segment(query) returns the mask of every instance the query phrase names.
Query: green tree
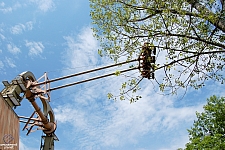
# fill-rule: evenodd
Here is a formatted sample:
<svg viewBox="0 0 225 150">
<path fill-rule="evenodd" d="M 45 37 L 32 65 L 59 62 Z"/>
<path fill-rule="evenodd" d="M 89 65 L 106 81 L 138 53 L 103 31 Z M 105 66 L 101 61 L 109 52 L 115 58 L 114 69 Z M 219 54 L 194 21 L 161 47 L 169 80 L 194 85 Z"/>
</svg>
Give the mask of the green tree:
<svg viewBox="0 0 225 150">
<path fill-rule="evenodd" d="M 155 76 L 155 80 L 161 91 L 169 90 L 169 93 L 176 93 L 179 88 L 183 88 L 187 89 L 188 85 L 197 89 L 203 87 L 206 80 L 211 79 L 224 83 L 223 71 L 225 63 L 225 5 L 223 0 L 137 0 L 90 0 L 91 14 L 93 25 L 94 36 L 100 41 L 101 47 L 98 54 L 110 57 L 116 62 L 120 61 L 120 58 L 125 56 L 129 60 L 139 57 L 143 44 L 146 42 L 157 48 L 156 63 L 154 67 L 155 71 L 159 70 L 163 70 L 164 75 L 159 77 Z M 143 80 L 142 76 L 129 80 L 130 86 L 123 86 L 121 94 L 122 95 L 129 91 L 135 92 L 140 87 L 136 86 Z"/>
<path fill-rule="evenodd" d="M 189 134 L 189 140 L 190 142 L 186 144 L 186 150 L 214 150 L 221 150 L 225 149 L 225 108 L 225 98 L 221 97 L 211 96 L 208 100 L 207 98 L 207 103 L 204 107 L 204 112 L 200 113 L 196 112 L 197 120 L 196 122 L 195 120 L 192 128 L 188 130 Z"/>
</svg>

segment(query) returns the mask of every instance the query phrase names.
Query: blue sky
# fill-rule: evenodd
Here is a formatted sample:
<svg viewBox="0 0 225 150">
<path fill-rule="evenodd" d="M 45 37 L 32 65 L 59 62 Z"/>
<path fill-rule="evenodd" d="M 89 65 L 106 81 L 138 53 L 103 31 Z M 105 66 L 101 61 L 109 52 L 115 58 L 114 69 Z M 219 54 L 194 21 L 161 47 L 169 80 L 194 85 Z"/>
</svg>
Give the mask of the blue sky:
<svg viewBox="0 0 225 150">
<path fill-rule="evenodd" d="M 146 79 L 141 84 L 141 89 L 139 92 L 143 98 L 138 102 L 131 104 L 127 101 L 116 101 L 108 100 L 106 96 L 108 92 L 119 93 L 120 84 L 127 79 L 124 75 L 117 77 L 111 77 L 51 92 L 51 105 L 53 109 L 58 123 L 56 133 L 60 141 L 55 143 L 55 150 L 80 149 L 91 149 L 124 150 L 128 149 L 135 150 L 173 150 L 184 146 L 188 139 L 188 134 L 186 129 L 191 126 L 195 118 L 195 111 L 202 111 L 202 106 L 206 103 L 206 99 L 213 94 L 223 96 L 224 92 L 222 85 L 209 81 L 204 88 L 196 91 L 192 89 L 188 89 L 187 94 L 182 98 L 184 91 L 179 91 L 178 95 L 173 96 L 169 95 L 165 96 L 161 94 L 155 84 Z M 107 58 L 102 58 L 98 56 L 97 51 L 100 45 L 92 35 L 89 2 L 82 0 L 69 1 L 55 0 L 25 0 L 17 1 L 13 0 L 11 1 L 0 1 L 0 79 L 10 81 L 19 74 L 25 71 L 31 71 L 38 78 L 47 72 L 50 79 L 114 63 Z M 37 131 L 26 137 L 26 132 L 20 130 L 20 150 L 35 150 L 40 148 L 41 131 Z M 85 79 L 101 74 L 114 72 L 117 68 L 85 75 L 64 81 L 53 83 L 51 87 Z M 24 99 L 21 106 L 16 109 L 17 115 L 30 116 L 33 110 L 28 101 Z M 138 75 L 138 71 L 134 71 L 125 75 Z M 156 76 L 160 77 L 161 73 L 156 71 Z M 0 88 L 4 88 L 1 83 Z M 21 124 L 21 129 L 23 128 L 23 124 Z M 129 66 L 122 66 L 125 68 Z"/>
</svg>

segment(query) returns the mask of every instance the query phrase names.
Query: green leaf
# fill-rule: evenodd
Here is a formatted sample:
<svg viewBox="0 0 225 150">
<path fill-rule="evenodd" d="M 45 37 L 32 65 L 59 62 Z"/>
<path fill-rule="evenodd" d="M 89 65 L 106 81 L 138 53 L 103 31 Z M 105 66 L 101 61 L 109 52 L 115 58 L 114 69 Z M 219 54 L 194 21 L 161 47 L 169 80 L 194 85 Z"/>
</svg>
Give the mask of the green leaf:
<svg viewBox="0 0 225 150">
<path fill-rule="evenodd" d="M 103 55 L 102 54 L 102 50 L 98 50 L 98 54 L 102 57 Z"/>
<path fill-rule="evenodd" d="M 113 94 L 109 93 L 107 95 L 108 99 L 112 99 L 113 98 Z"/>
<path fill-rule="evenodd" d="M 196 112 L 197 119 L 194 123 L 192 128 L 187 130 L 189 134 L 189 141 L 186 145 L 186 150 L 199 149 L 224 149 L 225 147 L 224 141 L 225 139 L 224 135 L 225 117 L 224 119 L 225 113 L 224 109 L 225 105 L 225 97 L 220 97 L 212 96 L 208 99 L 207 100 L 207 104 L 203 107 L 204 111 L 201 113 Z"/>
<path fill-rule="evenodd" d="M 115 73 L 116 76 L 119 76 L 120 75 L 120 71 L 117 70 Z"/>
</svg>

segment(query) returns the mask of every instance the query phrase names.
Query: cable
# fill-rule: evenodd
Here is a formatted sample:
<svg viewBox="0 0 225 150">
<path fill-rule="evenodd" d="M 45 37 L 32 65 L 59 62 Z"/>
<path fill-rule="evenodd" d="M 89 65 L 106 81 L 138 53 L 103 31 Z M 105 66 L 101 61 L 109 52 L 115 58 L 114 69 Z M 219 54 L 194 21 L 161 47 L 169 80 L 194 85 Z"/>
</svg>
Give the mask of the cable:
<svg viewBox="0 0 225 150">
<path fill-rule="evenodd" d="M 100 76 L 95 77 L 80 81 L 64 85 L 49 89 L 46 90 L 46 92 L 48 92 L 59 89 L 66 87 L 71 86 L 78 84 L 85 83 L 83 82 L 88 82 L 94 80 L 106 77 L 113 75 L 115 75 L 115 73 L 109 73 L 111 74 L 107 74 Z M 131 68 L 124 70 L 120 71 L 120 73 L 126 72 L 129 71 L 136 69 L 138 69 L 138 67 L 133 67 L 135 68 Z"/>
<path fill-rule="evenodd" d="M 134 59 L 134 60 L 127 61 L 116 64 L 106 66 L 90 70 L 74 74 L 68 75 L 69 76 L 64 76 L 62 77 L 50 80 L 49 80 L 42 82 L 37 83 L 31 86 L 32 88 L 32 86 L 36 86 L 49 83 L 52 82 L 58 81 L 61 80 L 68 78 L 74 77 L 77 76 L 84 74 L 90 73 L 96 71 L 108 68 L 117 66 L 128 63 L 136 61 L 138 61 L 138 59 Z"/>
<path fill-rule="evenodd" d="M 94 84 L 87 86 L 81 87 L 80 89 L 76 89 L 76 93 L 82 91 L 84 91 L 86 89 L 97 86 L 103 83 L 104 82 L 108 82 L 106 81 L 112 80 L 116 78 L 116 76 L 111 76 L 111 77 L 104 80 L 105 81 L 98 82 Z M 70 95 L 71 95 L 75 92 L 70 92 L 66 94 L 64 94 L 61 96 L 57 97 L 53 99 L 50 100 L 53 101 L 54 101 L 67 96 Z M 133 78 L 131 76 L 140 72 L 135 72 L 129 75 L 122 74 L 119 76 L 124 76 L 122 77 L 127 78 L 128 77 L 129 78 Z M 112 68 L 111 70 L 113 70 Z"/>
</svg>

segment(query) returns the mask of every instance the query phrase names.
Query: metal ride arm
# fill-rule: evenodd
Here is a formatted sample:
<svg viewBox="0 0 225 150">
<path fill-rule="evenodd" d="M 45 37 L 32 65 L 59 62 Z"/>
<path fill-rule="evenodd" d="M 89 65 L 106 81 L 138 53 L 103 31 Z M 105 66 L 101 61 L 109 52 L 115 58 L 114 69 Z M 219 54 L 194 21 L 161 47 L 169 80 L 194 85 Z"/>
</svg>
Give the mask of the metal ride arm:
<svg viewBox="0 0 225 150">
<path fill-rule="evenodd" d="M 99 76 L 84 80 L 64 85 L 52 88 L 50 88 L 50 83 L 53 82 L 69 78 L 96 71 L 120 65 L 125 64 L 136 61 L 140 62 L 139 63 L 138 67 L 131 68 L 120 71 L 121 73 L 130 71 L 135 69 L 139 69 L 143 78 L 154 79 L 154 72 L 155 56 L 151 56 L 156 54 L 156 49 L 153 45 L 153 47 L 149 47 L 149 43 L 145 43 L 142 49 L 140 56 L 136 59 L 119 63 L 90 70 L 70 75 L 50 80 L 48 78 L 46 72 L 42 77 L 37 80 L 33 74 L 28 71 L 24 72 L 19 75 L 9 83 L 8 81 L 3 81 L 5 88 L 0 92 L 5 100 L 11 107 L 11 108 L 19 106 L 22 101 L 24 97 L 30 101 L 35 110 L 33 114 L 29 117 L 18 116 L 20 118 L 28 120 L 21 120 L 19 121 L 25 123 L 23 130 L 28 129 L 27 135 L 35 130 L 31 130 L 34 126 L 38 126 L 37 130 L 42 130 L 46 135 L 41 137 L 44 141 L 44 145 L 41 144 L 41 150 L 54 150 L 54 140 L 58 140 L 57 136 L 54 133 L 56 129 L 56 123 L 54 114 L 52 109 L 49 103 L 50 101 L 50 91 L 51 91 L 86 82 L 110 76 L 116 73 L 112 73 Z M 43 112 L 38 105 L 35 100 L 39 97 L 43 105 Z M 36 113 L 37 118 L 33 118 Z M 44 77 L 44 81 L 38 82 L 43 79 Z"/>
<path fill-rule="evenodd" d="M 43 91 L 40 86 L 32 87 L 30 87 L 30 84 L 37 81 L 32 72 L 26 71 L 28 72 L 24 72 L 19 75 L 10 83 L 6 81 L 2 81 L 5 87 L 1 93 L 3 97 L 8 103 L 12 108 L 18 106 L 20 106 L 20 104 L 24 96 L 28 99 L 34 108 L 38 118 L 35 123 L 38 123 L 36 124 L 29 123 L 34 119 L 32 118 L 34 114 L 26 121 L 20 121 L 22 122 L 26 122 L 26 124 L 23 128 L 28 130 L 27 136 L 32 130 L 31 129 L 35 126 L 33 125 L 38 125 L 41 130 L 46 134 L 45 139 L 44 146 L 44 150 L 53 150 L 54 143 L 49 144 L 49 141 L 53 141 L 53 139 L 57 140 L 58 139 L 54 133 L 56 129 L 56 123 L 54 114 L 52 109 L 49 103 L 49 100 L 47 96 L 46 98 L 47 93 L 39 91 Z M 42 112 L 40 108 L 35 101 L 35 100 L 38 96 L 39 97 L 43 105 L 43 110 Z M 29 127 L 28 128 L 28 124 L 33 124 Z M 38 92 L 41 94 L 34 94 Z M 24 118 L 22 119 L 28 119 L 26 118 L 22 117 Z"/>
</svg>

